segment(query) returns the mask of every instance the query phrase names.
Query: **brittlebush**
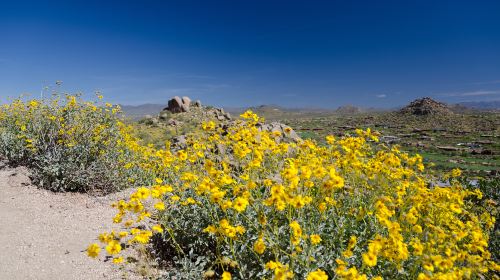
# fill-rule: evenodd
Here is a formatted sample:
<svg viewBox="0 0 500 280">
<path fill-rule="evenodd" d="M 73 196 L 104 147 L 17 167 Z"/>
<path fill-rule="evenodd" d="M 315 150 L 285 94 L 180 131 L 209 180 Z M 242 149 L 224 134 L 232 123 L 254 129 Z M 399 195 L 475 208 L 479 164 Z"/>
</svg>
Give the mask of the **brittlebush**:
<svg viewBox="0 0 500 280">
<path fill-rule="evenodd" d="M 130 185 L 140 177 L 135 170 L 125 168 L 126 163 L 132 161 L 133 155 L 125 144 L 126 139 L 130 138 L 124 125 L 118 117 L 121 108 L 107 103 L 86 102 L 74 95 L 67 95 L 63 97 L 57 95 L 50 99 L 41 100 L 33 99 L 25 101 L 21 99 L 17 99 L 0 107 L 0 154 L 8 159 L 13 165 L 26 165 L 33 171 L 35 181 L 43 187 L 56 191 L 89 191 L 110 192 Z"/>
<path fill-rule="evenodd" d="M 190 135 L 184 150 L 172 149 L 169 145 L 159 150 L 127 140 L 129 148 L 140 156 L 132 165 L 149 170 L 157 177 L 154 185 L 137 189 L 128 200 L 120 200 L 112 205 L 118 210 L 113 222 L 121 225 L 119 231 L 106 232 L 99 236 L 102 247 L 118 262 L 122 262 L 121 249 L 161 242 L 174 260 L 188 259 L 201 265 L 204 272 L 195 278 L 244 279 L 472 279 L 483 277 L 499 267 L 491 259 L 487 248 L 490 229 L 494 226 L 494 218 L 485 213 L 480 216 L 472 212 L 466 198 L 473 196 L 481 197 L 481 192 L 464 189 L 453 177 L 449 187 L 431 185 L 420 156 L 406 153 L 377 143 L 379 139 L 369 130 L 357 130 L 358 136 L 338 139 L 327 137 L 327 146 L 319 146 L 314 141 L 284 142 L 279 132 L 260 131 L 257 125 L 259 117 L 249 111 L 230 127 L 221 127 L 211 122 L 203 124 L 203 131 Z M 101 245 L 92 244 L 87 251 L 91 257 L 98 257 Z"/>
</svg>

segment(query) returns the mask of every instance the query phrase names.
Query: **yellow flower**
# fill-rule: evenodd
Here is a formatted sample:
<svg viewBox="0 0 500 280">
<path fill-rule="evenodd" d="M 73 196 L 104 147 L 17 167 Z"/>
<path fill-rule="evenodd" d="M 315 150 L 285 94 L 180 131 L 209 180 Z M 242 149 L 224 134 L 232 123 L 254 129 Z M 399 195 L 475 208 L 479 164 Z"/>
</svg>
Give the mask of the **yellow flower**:
<svg viewBox="0 0 500 280">
<path fill-rule="evenodd" d="M 236 211 L 241 212 L 245 211 L 246 208 L 249 203 L 247 199 L 246 198 L 238 197 L 233 202 L 233 207 Z"/>
<path fill-rule="evenodd" d="M 212 130 L 214 129 L 216 125 L 214 121 L 210 121 L 208 122 L 203 122 L 202 124 L 202 128 L 205 130 Z"/>
<path fill-rule="evenodd" d="M 293 235 L 297 237 L 301 237 L 302 235 L 302 230 L 299 223 L 296 221 L 292 221 L 290 224 L 290 228 L 292 229 L 293 233 Z"/>
<path fill-rule="evenodd" d="M 152 228 L 152 230 L 158 232 L 158 233 L 162 233 L 164 231 L 161 225 L 154 225 Z"/>
<path fill-rule="evenodd" d="M 98 238 L 99 238 L 99 241 L 106 244 L 112 241 L 113 240 L 113 236 L 111 234 L 105 233 L 101 233 L 103 234 L 100 234 Z"/>
<path fill-rule="evenodd" d="M 98 244 L 94 243 L 90 245 L 89 246 L 87 249 L 87 253 L 89 257 L 96 258 L 98 255 L 101 249 Z"/>
<path fill-rule="evenodd" d="M 165 205 L 164 203 L 160 201 L 161 202 L 157 202 L 154 206 L 155 209 L 156 207 L 156 209 L 161 211 L 165 210 Z"/>
<path fill-rule="evenodd" d="M 417 276 L 417 280 L 430 280 L 431 278 L 425 274 L 423 273 L 419 273 L 418 278 Z"/>
<path fill-rule="evenodd" d="M 332 145 L 335 141 L 335 137 L 332 135 L 328 135 L 327 137 L 326 135 L 326 140 L 329 145 Z"/>
<path fill-rule="evenodd" d="M 152 232 L 151 231 L 143 230 L 145 231 L 141 231 L 136 235 L 135 236 L 133 240 L 138 242 L 144 244 L 148 243 L 151 236 L 152 236 Z"/>
<path fill-rule="evenodd" d="M 416 232 L 417 233 L 422 233 L 422 231 L 423 231 L 421 226 L 419 225 L 414 225 L 412 228 L 412 230 Z"/>
<path fill-rule="evenodd" d="M 451 171 L 451 176 L 453 177 L 457 177 L 461 176 L 462 172 L 460 169 L 456 168 Z"/>
<path fill-rule="evenodd" d="M 259 254 L 263 254 L 266 248 L 266 246 L 264 242 L 263 238 L 259 238 L 254 244 L 254 251 Z"/>
<path fill-rule="evenodd" d="M 187 159 L 188 157 L 187 153 L 183 150 L 181 150 L 177 152 L 177 155 L 181 161 L 182 159 L 183 161 Z"/>
<path fill-rule="evenodd" d="M 317 270 L 312 272 L 307 275 L 306 280 L 328 280 L 328 276 L 323 270 L 319 269 Z"/>
<path fill-rule="evenodd" d="M 271 261 L 270 261 L 266 263 L 265 268 L 271 270 L 275 270 L 280 264 L 279 262 Z"/>
<path fill-rule="evenodd" d="M 421 266 L 426 270 L 432 272 L 434 271 L 434 265 L 433 267 L 432 263 L 428 262 L 426 263 L 425 263 Z"/>
<path fill-rule="evenodd" d="M 231 274 L 230 272 L 224 271 L 222 275 L 221 280 L 230 280 L 232 279 Z"/>
<path fill-rule="evenodd" d="M 320 236 L 316 234 L 312 234 L 314 235 L 310 235 L 311 244 L 315 245 L 321 242 L 321 240 L 322 240 Z"/>
<path fill-rule="evenodd" d="M 348 243 L 348 247 L 349 249 L 353 249 L 357 242 L 357 237 L 355 236 L 351 236 Z"/>
<path fill-rule="evenodd" d="M 451 203 L 450 206 L 449 206 L 452 211 L 458 214 L 462 213 L 462 210 L 460 206 L 454 203 Z"/>
<path fill-rule="evenodd" d="M 137 198 L 140 199 L 146 199 L 148 198 L 150 194 L 150 190 L 148 188 L 144 187 L 140 187 L 139 189 L 138 187 L 136 194 L 137 194 Z"/>
<path fill-rule="evenodd" d="M 121 223 L 122 221 L 122 214 L 118 213 L 120 214 L 115 215 L 115 217 L 113 219 L 113 223 Z"/>
<path fill-rule="evenodd" d="M 346 250 L 341 254 L 346 258 L 351 258 L 349 257 L 353 256 L 353 252 L 350 250 Z"/>
<path fill-rule="evenodd" d="M 119 256 L 121 257 L 113 258 L 113 262 L 114 264 L 118 264 L 122 263 L 124 259 L 122 258 L 124 257 Z"/>
<path fill-rule="evenodd" d="M 234 203 L 229 200 L 223 200 L 220 204 L 220 205 L 222 209 L 222 210 L 226 211 L 228 209 L 232 207 L 233 204 Z"/>
<path fill-rule="evenodd" d="M 112 240 L 114 241 L 109 242 L 105 249 L 109 253 L 107 254 L 113 255 L 118 254 L 121 250 L 122 249 L 121 246 L 118 241 Z"/>
<path fill-rule="evenodd" d="M 362 254 L 363 262 L 368 266 L 372 267 L 376 265 L 377 263 L 377 256 L 374 254 L 370 252 L 366 253 L 364 253 Z"/>
<path fill-rule="evenodd" d="M 238 234 L 242 234 L 246 232 L 244 231 L 246 231 L 244 227 L 240 225 L 237 225 L 235 229 Z"/>
<path fill-rule="evenodd" d="M 204 229 L 203 232 L 207 233 L 214 234 L 217 232 L 217 228 L 215 226 L 211 225 L 210 225 Z"/>
<path fill-rule="evenodd" d="M 254 121 L 258 121 L 258 116 L 251 111 L 252 110 L 247 110 L 246 112 L 240 115 L 240 117 L 244 118 L 245 119 L 253 119 Z"/>
</svg>

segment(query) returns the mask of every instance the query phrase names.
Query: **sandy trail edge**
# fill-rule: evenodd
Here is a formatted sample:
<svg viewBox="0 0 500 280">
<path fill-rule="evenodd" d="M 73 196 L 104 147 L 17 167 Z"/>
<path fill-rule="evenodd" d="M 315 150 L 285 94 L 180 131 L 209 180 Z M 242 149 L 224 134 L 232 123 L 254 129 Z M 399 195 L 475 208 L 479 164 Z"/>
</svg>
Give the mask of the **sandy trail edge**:
<svg viewBox="0 0 500 280">
<path fill-rule="evenodd" d="M 26 174 L 26 168 L 0 168 L 0 279 L 137 279 L 138 277 L 122 271 L 112 264 L 88 258 L 85 251 L 88 244 L 95 242 L 97 234 L 112 228 L 112 218 L 116 211 L 109 206 L 112 201 L 125 197 L 126 193 L 120 193 L 105 197 L 92 197 L 84 194 L 64 193 L 57 194 L 46 190 L 39 189 L 31 185 Z"/>
</svg>

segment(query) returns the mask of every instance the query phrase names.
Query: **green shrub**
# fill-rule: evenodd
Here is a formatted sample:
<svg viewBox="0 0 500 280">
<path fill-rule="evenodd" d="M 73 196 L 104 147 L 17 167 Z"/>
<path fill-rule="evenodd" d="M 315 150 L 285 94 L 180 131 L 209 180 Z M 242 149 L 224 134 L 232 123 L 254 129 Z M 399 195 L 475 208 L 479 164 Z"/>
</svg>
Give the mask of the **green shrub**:
<svg viewBox="0 0 500 280">
<path fill-rule="evenodd" d="M 117 190 L 136 181 L 138 169 L 131 168 L 126 164 L 133 159 L 133 154 L 124 144 L 130 137 L 127 133 L 125 127 L 118 118 L 119 108 L 108 103 L 104 104 L 98 104 L 91 102 L 84 102 L 77 96 L 68 95 L 64 98 L 57 96 L 47 100 L 32 100 L 24 101 L 20 99 L 14 100 L 11 104 L 3 105 L 0 111 L 0 154 L 7 158 L 12 165 L 25 165 L 33 170 L 35 183 L 45 188 L 55 191 L 87 191 L 109 192 Z"/>
</svg>

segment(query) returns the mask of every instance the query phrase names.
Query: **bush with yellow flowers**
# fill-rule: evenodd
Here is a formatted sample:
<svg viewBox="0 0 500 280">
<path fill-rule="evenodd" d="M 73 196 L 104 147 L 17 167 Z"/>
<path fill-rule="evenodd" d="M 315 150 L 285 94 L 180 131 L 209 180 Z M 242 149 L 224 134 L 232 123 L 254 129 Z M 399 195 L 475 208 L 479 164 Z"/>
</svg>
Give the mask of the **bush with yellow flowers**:
<svg viewBox="0 0 500 280">
<path fill-rule="evenodd" d="M 92 102 L 85 102 L 77 96 L 69 95 L 62 97 L 57 95 L 49 99 L 43 100 L 32 99 L 28 100 L 16 99 L 0 108 L 0 154 L 8 159 L 10 164 L 27 166 L 32 169 L 35 181 L 45 188 L 57 191 L 90 191 L 109 192 L 131 185 L 140 175 L 132 168 L 126 168 L 128 162 L 133 161 L 133 154 L 128 148 L 125 142 L 131 137 L 128 133 L 126 127 L 118 118 L 119 108 L 108 103 Z"/>
<path fill-rule="evenodd" d="M 117 231 L 105 232 L 99 236 L 100 244 L 91 244 L 87 251 L 89 256 L 98 257 L 102 248 L 117 263 L 123 262 L 122 250 L 133 248 L 147 249 L 157 256 L 167 256 L 176 268 L 167 272 L 166 279 L 284 279 L 465 279 L 486 277 L 499 267 L 492 261 L 488 249 L 489 233 L 496 220 L 487 213 L 479 214 L 472 210 L 470 197 L 482 197 L 481 191 L 463 188 L 456 178 L 458 170 L 451 174 L 451 186 L 439 187 L 425 172 L 421 156 L 409 154 L 377 143 L 377 136 L 369 130 L 357 130 L 357 136 L 338 139 L 328 135 L 326 146 L 319 146 L 314 141 L 284 142 L 278 133 L 261 130 L 257 125 L 259 118 L 249 110 L 230 126 L 221 126 L 211 122 L 203 124 L 203 132 L 189 135 L 186 149 L 172 149 L 169 145 L 159 150 L 131 142 L 131 149 L 141 156 L 136 164 L 151 171 L 157 177 L 155 184 L 138 188 L 127 200 L 120 200 L 112 205 L 118 210 L 113 222 L 119 224 Z"/>
</svg>

